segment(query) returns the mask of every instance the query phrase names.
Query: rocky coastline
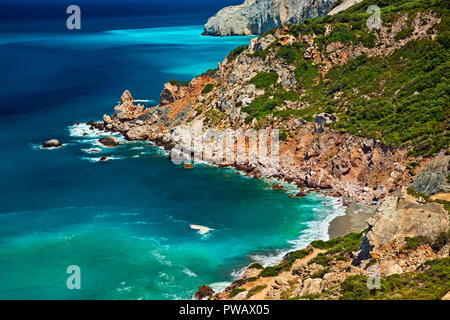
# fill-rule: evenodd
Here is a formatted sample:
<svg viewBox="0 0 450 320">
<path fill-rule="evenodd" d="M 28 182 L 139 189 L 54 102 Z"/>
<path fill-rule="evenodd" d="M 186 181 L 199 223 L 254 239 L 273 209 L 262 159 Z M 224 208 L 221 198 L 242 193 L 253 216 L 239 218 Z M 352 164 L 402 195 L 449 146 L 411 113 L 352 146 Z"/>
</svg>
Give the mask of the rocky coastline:
<svg viewBox="0 0 450 320">
<path fill-rule="evenodd" d="M 439 36 L 436 26 L 442 20 L 436 12 L 429 10 L 409 16 L 399 11 L 392 19 L 391 25 L 382 27 L 372 34 L 372 42 L 368 45 L 362 42 L 346 43 L 336 41 L 326 42 L 320 47 L 317 35 L 293 32 L 289 27 L 279 28 L 251 41 L 248 47 L 237 48 L 214 70 L 206 72 L 187 83 L 171 81 L 164 86 L 158 106 L 147 108 L 135 103 L 129 90 L 124 92 L 112 115 L 104 115 L 102 122 L 92 122 L 90 127 L 114 133 L 120 132 L 128 141 L 150 141 L 170 151 L 180 145 L 191 157 L 197 151 L 187 138 L 196 130 L 195 124 L 200 122 L 202 128 L 256 130 L 280 130 L 279 166 L 274 174 L 266 175 L 272 165 L 258 161 L 248 161 L 241 165 L 223 158 L 219 165 L 234 167 L 250 176 L 263 179 L 272 177 L 297 184 L 300 190 L 299 197 L 307 190 L 318 190 L 327 195 L 341 198 L 343 203 L 350 207 L 346 216 L 335 220 L 330 228 L 333 240 L 326 242 L 315 242 L 305 249 L 288 254 L 278 266 L 251 265 L 242 276 L 221 293 L 212 293 L 209 287 L 202 287 L 196 296 L 200 299 L 291 299 L 393 298 L 400 294 L 394 287 L 376 296 L 373 290 L 366 291 L 366 281 L 376 273 L 390 281 L 392 275 L 405 275 L 405 281 L 419 280 L 425 272 L 436 272 L 433 263 L 448 265 L 449 251 L 449 231 L 448 200 L 449 185 L 448 174 L 450 157 L 447 149 L 438 150 L 431 156 L 414 156 L 411 152 L 413 147 L 408 145 L 392 146 L 377 138 L 371 138 L 337 129 L 335 125 L 340 120 L 336 115 L 321 108 L 314 109 L 306 98 L 305 85 L 318 86 L 332 70 L 345 66 L 359 57 L 372 58 L 383 58 L 410 44 L 419 41 L 434 41 Z M 348 112 L 340 114 L 347 116 L 352 102 L 344 99 L 342 87 L 337 84 L 330 93 L 334 104 L 344 106 Z M 435 293 L 426 292 L 427 297 L 440 298 L 448 296 L 448 283 L 436 284 Z M 296 66 L 287 61 L 300 51 L 301 56 L 296 58 L 305 74 L 314 72 L 314 77 L 307 83 Z M 364 292 L 361 297 L 354 297 L 348 288 L 357 288 Z M 327 23 L 324 27 L 324 36 L 331 35 L 334 27 Z M 210 147 L 217 147 L 221 141 L 211 139 L 204 143 Z M 362 97 L 367 100 L 375 99 L 381 95 L 378 91 Z M 400 39 L 396 36 L 407 28 L 412 30 Z M 352 96 L 360 96 L 359 89 L 353 89 Z M 250 149 L 246 148 L 245 155 L 249 158 Z"/>
</svg>

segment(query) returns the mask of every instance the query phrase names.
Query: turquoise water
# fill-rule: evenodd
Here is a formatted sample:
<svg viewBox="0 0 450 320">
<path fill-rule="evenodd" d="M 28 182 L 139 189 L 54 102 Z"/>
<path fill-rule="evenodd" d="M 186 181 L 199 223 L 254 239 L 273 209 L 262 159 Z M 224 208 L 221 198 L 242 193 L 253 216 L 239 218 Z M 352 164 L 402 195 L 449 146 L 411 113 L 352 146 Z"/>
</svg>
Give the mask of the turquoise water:
<svg viewBox="0 0 450 320">
<path fill-rule="evenodd" d="M 272 191 L 264 182 L 239 175 L 230 169 L 202 166 L 188 171 L 170 162 L 163 150 L 148 143 L 129 143 L 113 150 L 102 148 L 97 141 L 101 134 L 87 131 L 85 126 L 72 126 L 76 122 L 101 119 L 102 113 L 110 113 L 124 89 L 130 89 L 135 98 L 146 101 L 148 106 L 155 105 L 164 82 L 171 78 L 187 80 L 218 64 L 232 48 L 248 42 L 249 38 L 207 38 L 199 36 L 202 30 L 200 26 L 105 31 L 75 34 L 53 33 L 0 33 L 0 83 L 0 110 L 0 154 L 2 161 L 0 168 L 0 299 L 190 299 L 200 284 L 209 284 L 218 289 L 230 282 L 250 261 L 275 262 L 289 249 L 301 247 L 316 239 L 326 239 L 328 223 L 339 212 L 334 201 L 317 194 L 301 199 L 293 199 L 287 196 L 296 189 L 288 184 L 285 191 Z M 68 265 L 78 265 L 81 270 L 81 290 L 68 290 L 66 285 Z M 41 150 L 39 146 L 43 141 L 54 137 L 63 141 L 64 147 L 58 150 Z M 192 223 L 213 229 L 204 235 L 191 228 Z M 112 160 L 102 164 L 97 160 L 107 154 Z M 91 148 L 101 149 L 99 154 L 88 153 Z"/>
</svg>

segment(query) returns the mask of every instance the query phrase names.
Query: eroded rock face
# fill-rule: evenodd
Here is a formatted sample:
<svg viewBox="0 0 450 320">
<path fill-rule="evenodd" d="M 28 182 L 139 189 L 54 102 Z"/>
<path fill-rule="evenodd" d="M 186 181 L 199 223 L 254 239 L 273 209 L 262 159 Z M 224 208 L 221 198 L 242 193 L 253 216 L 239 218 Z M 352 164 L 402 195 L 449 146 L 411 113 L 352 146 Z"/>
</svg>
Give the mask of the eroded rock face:
<svg viewBox="0 0 450 320">
<path fill-rule="evenodd" d="M 405 255 L 403 251 L 406 243 L 406 238 L 411 238 L 422 236 L 435 240 L 440 233 L 449 231 L 449 217 L 442 205 L 435 203 L 420 203 L 414 198 L 404 193 L 399 196 L 391 196 L 386 198 L 381 204 L 374 215 L 368 221 L 370 231 L 367 234 L 360 249 L 353 262 L 353 265 L 359 265 L 361 261 L 373 258 L 377 259 L 381 268 L 381 272 L 383 276 L 415 270 L 420 265 L 426 261 L 437 257 L 435 253 L 427 246 L 416 252 Z"/>
<path fill-rule="evenodd" d="M 426 194 L 430 196 L 440 193 L 450 193 L 450 186 L 447 182 L 447 177 L 449 169 L 450 163 L 450 156 L 440 156 L 432 161 L 426 166 L 415 180 L 411 186 L 414 190 L 419 191 Z"/>
<path fill-rule="evenodd" d="M 214 290 L 210 287 L 206 285 L 202 285 L 201 287 L 200 285 L 198 290 L 194 295 L 195 299 L 200 300 L 204 300 L 202 299 L 208 298 L 214 295 Z"/>
<path fill-rule="evenodd" d="M 338 0 L 319 0 L 315 1 L 309 0 L 247 0 L 241 5 L 227 7 L 221 10 L 214 16 L 210 18 L 204 28 L 204 35 L 219 36 L 242 35 L 259 35 L 280 26 L 299 23 L 305 19 L 324 16 L 340 1 Z"/>
</svg>

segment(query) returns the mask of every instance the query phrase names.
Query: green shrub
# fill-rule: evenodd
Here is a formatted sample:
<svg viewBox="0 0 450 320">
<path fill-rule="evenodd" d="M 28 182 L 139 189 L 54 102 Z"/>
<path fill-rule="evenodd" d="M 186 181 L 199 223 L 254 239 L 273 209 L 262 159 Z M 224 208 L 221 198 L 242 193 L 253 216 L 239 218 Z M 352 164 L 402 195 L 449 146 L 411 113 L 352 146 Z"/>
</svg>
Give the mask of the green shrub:
<svg viewBox="0 0 450 320">
<path fill-rule="evenodd" d="M 181 87 L 186 87 L 190 85 L 191 84 L 190 81 L 181 81 L 174 79 L 170 79 L 169 82 L 171 85 Z"/>
<path fill-rule="evenodd" d="M 301 59 L 303 55 L 302 46 L 300 42 L 295 43 L 295 44 L 287 46 L 281 46 L 275 56 L 275 58 L 280 58 L 284 60 L 287 64 L 291 64 L 295 63 L 298 59 Z"/>
<path fill-rule="evenodd" d="M 278 275 L 281 270 L 281 266 L 271 266 L 264 268 L 260 275 L 262 277 L 274 277 Z"/>
<path fill-rule="evenodd" d="M 323 278 L 324 275 L 328 273 L 329 269 L 330 268 L 324 268 L 320 270 L 311 275 L 311 278 Z"/>
<path fill-rule="evenodd" d="M 243 45 L 234 49 L 228 54 L 227 59 L 230 63 L 233 60 L 243 52 L 248 49 L 248 45 Z"/>
<path fill-rule="evenodd" d="M 321 240 L 311 242 L 311 245 L 316 248 L 324 250 L 328 250 L 326 254 L 334 254 L 339 253 L 344 254 L 352 252 L 358 250 L 361 245 L 364 232 L 360 233 L 350 233 L 342 237 L 330 240 L 325 242 Z"/>
<path fill-rule="evenodd" d="M 318 69 L 317 67 L 312 65 L 310 61 L 301 60 L 297 65 L 295 71 L 294 70 L 295 76 L 295 77 L 301 87 L 311 87 L 315 82 L 318 76 Z"/>
<path fill-rule="evenodd" d="M 418 237 L 414 237 L 410 238 L 408 237 L 404 240 L 406 240 L 406 244 L 404 248 L 404 250 L 409 251 L 413 251 L 417 249 L 422 245 L 430 243 L 430 239 L 428 237 L 422 236 L 416 236 Z"/>
<path fill-rule="evenodd" d="M 300 95 L 294 91 L 285 91 L 281 90 L 273 93 L 269 92 L 264 95 L 257 98 L 248 106 L 241 109 L 250 115 L 247 120 L 248 122 L 255 118 L 262 118 L 273 112 L 275 116 L 279 113 L 274 111 L 275 108 L 282 105 L 286 101 L 297 101 L 300 99 Z"/>
<path fill-rule="evenodd" d="M 221 122 L 227 119 L 227 115 L 223 112 L 216 109 L 209 109 L 205 114 L 204 123 L 210 127 L 215 127 L 219 125 L 220 125 Z"/>
<path fill-rule="evenodd" d="M 317 256 L 308 262 L 309 265 L 315 263 L 321 265 L 325 267 L 327 267 L 329 264 L 333 259 L 325 254 L 323 253 L 319 253 Z"/>
<path fill-rule="evenodd" d="M 287 253 L 283 259 L 283 260 L 280 265 L 281 269 L 285 271 L 289 271 L 296 260 L 302 259 L 306 257 L 312 253 L 312 250 L 304 249 L 300 250 L 299 250 Z"/>
<path fill-rule="evenodd" d="M 348 277 L 341 285 L 342 295 L 340 300 L 367 300 L 370 296 L 370 291 L 367 286 L 367 277 L 359 275 L 354 275 Z"/>
<path fill-rule="evenodd" d="M 395 37 L 395 41 L 398 41 L 406 38 L 411 35 L 414 30 L 414 26 L 410 26 L 398 32 Z"/>
<path fill-rule="evenodd" d="M 425 263 L 425 270 L 422 272 L 412 272 L 392 275 L 386 278 L 381 279 L 381 290 L 369 290 L 367 287 L 367 277 L 359 275 L 355 276 L 349 276 L 341 285 L 342 300 L 366 300 L 370 299 L 389 300 L 440 300 L 450 289 L 450 258 L 446 257 L 429 261 Z"/>
<path fill-rule="evenodd" d="M 268 72 L 261 72 L 258 74 L 250 80 L 250 83 L 255 85 L 257 88 L 261 89 L 265 89 L 269 88 L 275 84 L 277 82 L 278 78 L 278 74 L 274 72 L 266 73 Z"/>
<path fill-rule="evenodd" d="M 257 262 L 253 263 L 249 266 L 248 265 L 248 269 L 264 269 L 264 267 L 259 263 L 255 263 Z"/>
<path fill-rule="evenodd" d="M 235 290 L 234 288 L 228 296 L 228 298 L 232 298 L 236 296 L 240 293 L 246 291 L 244 288 L 235 288 Z"/>
<path fill-rule="evenodd" d="M 213 68 L 215 69 L 208 69 L 204 74 L 204 75 L 209 76 L 211 77 L 216 75 L 217 71 L 217 68 Z"/>
<path fill-rule="evenodd" d="M 205 86 L 202 91 L 202 93 L 203 95 L 208 93 L 212 91 L 214 87 L 214 85 L 210 83 L 206 85 Z"/>
<path fill-rule="evenodd" d="M 440 233 L 432 244 L 432 249 L 437 252 L 439 251 L 449 242 L 450 238 L 450 231 L 448 232 L 442 232 Z"/>
<path fill-rule="evenodd" d="M 287 141 L 289 136 L 288 135 L 287 131 L 285 130 L 281 130 L 279 133 L 279 137 L 280 141 Z"/>
</svg>

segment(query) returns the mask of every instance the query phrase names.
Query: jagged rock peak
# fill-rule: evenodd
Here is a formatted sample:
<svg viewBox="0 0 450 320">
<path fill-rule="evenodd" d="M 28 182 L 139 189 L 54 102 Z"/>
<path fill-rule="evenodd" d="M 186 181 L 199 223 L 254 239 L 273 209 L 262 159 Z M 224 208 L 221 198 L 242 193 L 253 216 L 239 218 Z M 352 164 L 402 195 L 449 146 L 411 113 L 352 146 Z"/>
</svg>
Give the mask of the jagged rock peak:
<svg viewBox="0 0 450 320">
<path fill-rule="evenodd" d="M 340 0 L 246 0 L 242 5 L 225 7 L 214 16 L 209 19 L 204 28 L 204 35 L 219 36 L 242 35 L 259 35 L 280 26 L 298 23 L 306 19 L 324 16 L 340 2 Z"/>
<path fill-rule="evenodd" d="M 128 102 L 133 103 L 133 101 L 134 101 L 132 96 L 130 92 L 128 91 L 130 90 L 124 90 L 126 91 L 122 94 L 121 99 L 121 103 L 124 104 Z"/>
</svg>

